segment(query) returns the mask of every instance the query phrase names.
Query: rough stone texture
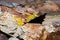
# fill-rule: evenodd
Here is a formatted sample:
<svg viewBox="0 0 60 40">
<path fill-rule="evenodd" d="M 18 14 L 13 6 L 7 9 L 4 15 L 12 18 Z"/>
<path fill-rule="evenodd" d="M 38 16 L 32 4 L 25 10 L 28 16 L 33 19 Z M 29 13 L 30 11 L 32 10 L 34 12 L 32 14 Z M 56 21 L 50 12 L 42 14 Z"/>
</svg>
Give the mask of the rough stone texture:
<svg viewBox="0 0 60 40">
<path fill-rule="evenodd" d="M 52 33 L 48 35 L 47 40 L 60 40 L 60 32 L 54 32 L 56 33 Z"/>
<path fill-rule="evenodd" d="M 9 40 L 7 38 L 4 34 L 0 33 L 0 40 Z"/>
</svg>

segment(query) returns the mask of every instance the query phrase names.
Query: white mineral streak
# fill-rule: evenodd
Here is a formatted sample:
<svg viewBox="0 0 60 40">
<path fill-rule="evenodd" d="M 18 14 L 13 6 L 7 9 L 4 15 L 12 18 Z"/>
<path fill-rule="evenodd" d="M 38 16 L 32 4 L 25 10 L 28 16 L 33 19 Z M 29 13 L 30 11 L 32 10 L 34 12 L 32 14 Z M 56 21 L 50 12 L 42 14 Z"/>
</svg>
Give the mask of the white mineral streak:
<svg viewBox="0 0 60 40">
<path fill-rule="evenodd" d="M 14 37 L 21 36 L 19 37 L 25 39 L 26 35 L 29 35 L 27 34 L 28 32 L 26 28 L 25 30 L 18 26 L 14 20 L 12 15 L 8 13 L 7 13 L 5 17 L 7 17 L 7 19 L 1 24 L 6 25 L 8 26 L 4 27 L 1 26 L 1 30 L 4 32 Z M 15 33 L 13 34 L 9 34 L 10 33 Z M 25 32 L 25 33 L 24 34 L 24 32 Z"/>
<path fill-rule="evenodd" d="M 16 22 L 15 20 L 14 22 L 13 15 L 7 12 L 5 12 L 3 16 L 0 18 L 1 20 L 0 21 L 3 21 L 1 22 L 0 22 L 0 26 L 2 31 L 8 34 L 10 33 L 15 33 L 11 36 L 13 36 L 17 37 L 18 35 L 18 31 L 20 35 L 21 33 L 21 28 L 18 28 L 18 26 Z M 1 25 L 5 25 L 6 26 L 1 26 Z M 12 34 L 10 34 L 10 35 L 11 35 Z"/>
<path fill-rule="evenodd" d="M 44 25 L 44 26 L 46 30 L 46 31 L 50 33 L 55 32 L 55 29 L 53 25 Z"/>
<path fill-rule="evenodd" d="M 16 31 L 15 31 L 14 35 L 11 36 L 16 37 L 22 35 L 23 31 L 20 27 L 17 27 Z"/>
<path fill-rule="evenodd" d="M 7 40 L 19 40 L 19 39 L 15 37 L 12 37 Z"/>
<path fill-rule="evenodd" d="M 29 30 L 25 27 L 27 26 L 23 26 L 22 28 L 23 32 L 20 36 L 20 38 L 23 38 L 25 40 L 28 34 L 29 34 Z"/>
<path fill-rule="evenodd" d="M 18 26 L 14 23 L 14 21 L 13 21 L 13 16 L 10 13 L 5 12 L 4 15 L 1 18 L 3 20 L 3 23 L 0 23 L 2 25 L 3 24 L 3 25 L 7 25 L 7 27 L 4 28 L 5 29 L 6 28 L 6 29 L 8 31 L 8 30 L 12 30 L 15 29 Z M 12 26 L 12 25 L 14 25 Z M 6 18 L 6 19 L 5 19 Z M 3 28 L 3 27 L 2 28 Z M 2 30 L 3 30 L 3 29 Z"/>
<path fill-rule="evenodd" d="M 3 22 L 0 22 L 0 26 L 1 30 L 2 31 L 10 35 L 14 37 L 20 36 L 21 38 L 25 39 L 26 34 L 27 36 L 28 31 L 23 29 L 23 28 L 18 26 L 16 22 L 13 18 L 13 15 L 7 12 L 4 12 L 4 14 L 0 19 L 3 19 L 1 20 L 0 21 L 1 21 Z M 8 40 L 11 40 L 16 39 L 14 38 L 10 39 Z M 10 33 L 15 33 L 13 34 L 9 34 Z M 5 26 L 2 26 L 3 25 Z M 25 32 L 25 33 L 24 34 L 24 32 Z"/>
</svg>

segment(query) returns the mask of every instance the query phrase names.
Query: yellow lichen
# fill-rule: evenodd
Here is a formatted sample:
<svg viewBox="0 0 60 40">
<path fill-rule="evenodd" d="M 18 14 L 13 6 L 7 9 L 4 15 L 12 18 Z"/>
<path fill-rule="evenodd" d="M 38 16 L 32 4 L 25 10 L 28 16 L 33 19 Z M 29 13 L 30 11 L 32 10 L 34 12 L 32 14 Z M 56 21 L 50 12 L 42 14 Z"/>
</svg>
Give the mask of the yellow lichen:
<svg viewBox="0 0 60 40">
<path fill-rule="evenodd" d="M 34 13 L 33 15 L 28 16 L 27 20 L 28 22 L 36 17 L 38 17 L 38 15 Z"/>
<path fill-rule="evenodd" d="M 25 23 L 22 21 L 22 18 L 19 18 L 15 16 L 14 19 L 15 20 L 16 20 L 18 25 L 21 26 Z"/>
</svg>

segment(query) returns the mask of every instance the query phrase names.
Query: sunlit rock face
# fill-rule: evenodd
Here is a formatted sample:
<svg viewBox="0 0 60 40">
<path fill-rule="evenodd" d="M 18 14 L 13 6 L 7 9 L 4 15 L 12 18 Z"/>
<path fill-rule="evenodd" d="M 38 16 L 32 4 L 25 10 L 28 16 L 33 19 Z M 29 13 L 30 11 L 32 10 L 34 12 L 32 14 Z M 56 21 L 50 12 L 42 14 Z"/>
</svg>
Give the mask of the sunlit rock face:
<svg viewBox="0 0 60 40">
<path fill-rule="evenodd" d="M 42 31 L 43 29 L 42 25 L 38 24 L 30 23 L 26 23 L 28 24 L 25 24 L 22 28 L 25 33 L 23 34 L 25 34 L 23 38 L 25 39 L 23 40 L 29 40 L 27 39 L 32 40 L 38 40 L 36 39 L 40 40 L 38 39 L 42 36 L 39 35 L 42 35 Z M 41 27 L 41 28 L 40 29 L 40 27 Z M 22 36 L 21 35 L 21 37 L 22 37 Z"/>
<path fill-rule="evenodd" d="M 38 39 L 46 40 L 47 37 L 49 33 L 55 32 L 56 30 L 54 26 L 52 24 L 48 25 L 44 25 L 32 23 L 29 23 L 25 24 L 22 28 L 25 33 L 24 34 L 26 35 L 22 36 L 19 37 L 23 37 L 24 40 L 29 40 L 27 39 L 32 40 L 38 40 L 36 39 L 40 40 Z M 42 35 L 44 36 L 41 36 Z"/>
<path fill-rule="evenodd" d="M 45 17 L 44 22 L 42 24 L 39 24 L 38 23 L 36 24 L 36 23 L 26 23 L 31 20 L 31 18 L 33 19 L 34 18 L 39 16 L 35 14 L 39 14 L 34 10 L 32 8 L 28 8 L 29 7 L 25 8 L 25 7 L 21 7 L 21 6 L 14 6 L 13 8 L 10 8 L 10 7 L 13 7 L 11 6 L 12 5 L 14 4 L 15 5 L 14 3 L 13 4 L 9 4 L 7 3 L 7 5 L 3 3 L 4 4 L 4 6 L 0 6 L 0 30 L 11 36 L 13 36 L 9 38 L 9 40 L 19 40 L 19 38 L 23 38 L 24 40 L 46 40 L 46 38 L 48 38 L 49 37 L 50 38 L 50 33 L 52 36 L 51 37 L 54 39 L 58 36 L 59 38 L 60 36 L 57 35 L 57 36 L 55 35 L 57 31 L 60 31 L 60 15 L 59 15 L 60 13 L 58 12 L 59 11 L 59 8 L 58 5 L 55 4 L 54 2 L 47 2 L 41 7 L 41 5 L 39 5 L 39 9 L 41 13 L 45 14 L 44 13 L 47 13 L 46 17 Z M 52 33 L 55 33 L 54 35 L 55 37 L 52 37 L 53 35 Z M 22 4 L 25 2 L 22 2 Z M 0 39 L 3 40 L 3 38 Z M 9 5 L 8 7 L 6 6 Z M 24 24 L 25 22 L 26 24 Z M 58 40 L 60 39 L 58 38 Z M 38 20 L 41 21 L 41 20 Z M 60 32 L 57 32 L 60 33 Z M 19 37 L 19 38 L 16 37 Z M 52 14 L 54 14 L 52 15 Z M 21 18 L 23 18 L 21 19 Z M 51 39 L 51 40 L 53 40 Z M 13 1 L 13 0 L 12 0 Z M 22 1 L 23 1 L 23 0 Z M 30 0 L 29 0 L 30 1 Z M 33 1 L 33 0 L 32 1 Z M 10 6 L 10 7 L 9 7 Z M 57 15 L 58 14 L 58 15 Z M 40 16 L 40 15 L 39 15 Z M 22 23 L 22 24 L 21 24 Z M 23 25 L 24 24 L 24 25 Z M 48 39 L 47 40 L 48 40 Z M 57 40 L 57 39 L 56 40 Z"/>
<path fill-rule="evenodd" d="M 33 24 L 33 25 L 31 24 L 32 25 L 28 24 L 29 26 L 27 26 L 27 28 L 29 31 L 28 32 L 25 32 L 26 29 L 25 30 L 23 28 L 24 25 L 23 26 L 20 26 L 17 24 L 16 20 L 14 20 L 14 15 L 17 15 L 18 16 L 18 19 L 17 20 L 19 19 L 20 20 L 19 18 L 20 16 L 18 16 L 18 12 L 15 11 L 15 10 L 13 10 L 12 9 L 5 6 L 1 6 L 1 11 L 3 15 L 0 17 L 0 27 L 2 32 L 2 31 L 6 33 L 9 35 L 13 36 L 13 37 L 17 37 L 18 36 L 24 39 L 22 36 L 25 35 L 26 36 L 27 35 L 28 36 L 28 35 L 31 36 L 32 34 L 35 33 L 35 39 L 36 39 L 36 36 L 39 37 L 39 35 L 40 35 L 41 31 L 39 32 L 40 29 L 39 28 L 40 27 L 40 24 L 37 24 L 37 25 L 36 24 Z M 21 22 L 21 21 L 18 21 L 18 22 Z M 33 26 L 36 26 L 36 27 L 33 27 Z M 30 10 L 28 10 L 30 12 Z M 35 17 L 36 15 L 34 15 Z M 29 34 L 28 32 L 30 32 Z M 35 29 L 38 28 L 38 29 Z M 32 26 L 30 27 L 30 26 Z M 29 28 L 31 28 L 29 29 Z M 14 33 L 12 34 L 12 33 Z M 22 33 L 24 33 L 22 34 Z M 27 25 L 27 24 L 26 24 Z M 28 28 L 29 27 L 29 28 Z M 33 28 L 32 27 L 33 27 Z M 34 30 L 33 30 L 34 29 Z M 42 29 L 41 29 L 42 30 Z M 24 30 L 24 31 L 23 30 Z M 32 30 L 33 30 L 33 31 Z M 36 31 L 36 32 L 35 32 Z M 28 34 L 27 33 L 28 33 Z M 31 35 L 30 34 L 31 34 Z M 33 36 L 34 36 L 34 35 Z M 27 38 L 26 39 L 27 39 Z"/>
<path fill-rule="evenodd" d="M 60 15 L 55 15 L 53 16 L 49 15 L 48 17 L 48 14 L 44 20 L 43 24 L 54 24 L 52 23 L 60 24 Z"/>
</svg>

